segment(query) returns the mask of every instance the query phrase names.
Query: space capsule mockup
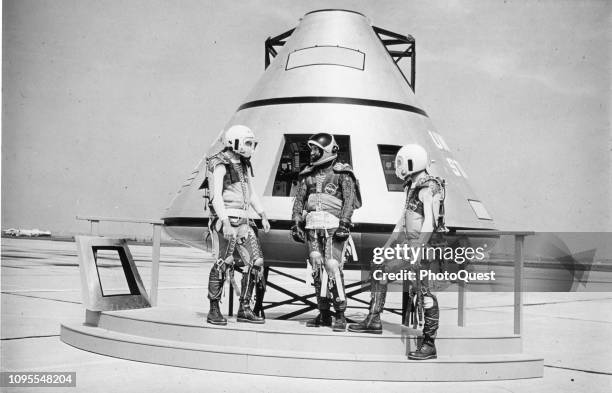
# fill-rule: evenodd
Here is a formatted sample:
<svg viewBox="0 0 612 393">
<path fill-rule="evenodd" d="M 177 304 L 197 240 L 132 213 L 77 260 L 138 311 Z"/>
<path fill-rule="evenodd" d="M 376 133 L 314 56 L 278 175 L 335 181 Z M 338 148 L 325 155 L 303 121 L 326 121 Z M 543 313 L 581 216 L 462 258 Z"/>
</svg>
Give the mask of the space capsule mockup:
<svg viewBox="0 0 612 393">
<path fill-rule="evenodd" d="M 394 157 L 400 146 L 409 143 L 418 143 L 427 149 L 433 162 L 429 173 L 447 179 L 446 222 L 450 229 L 494 229 L 493 221 L 469 184 L 467 175 L 426 113 L 416 100 L 414 91 L 416 47 L 414 39 L 375 27 L 368 18 L 357 12 L 342 10 L 321 10 L 307 13 L 296 28 L 266 41 L 266 71 L 226 126 L 241 124 L 251 127 L 260 142 L 252 159 L 255 177 L 254 186 L 260 196 L 273 229 L 261 238 L 267 262 L 281 263 L 303 262 L 304 252 L 303 245 L 291 242 L 288 234 L 293 200 L 292 195 L 298 172 L 308 161 L 307 137 L 318 132 L 333 133 L 340 146 L 339 160 L 351 164 L 360 182 L 363 205 L 353 216 L 353 238 L 359 254 L 367 258 L 366 250 L 383 244 L 399 218 L 405 197 L 400 180 L 395 177 Z M 204 249 L 207 223 L 205 165 L 205 155 L 179 191 L 163 216 L 166 230 L 174 239 Z M 403 73 L 396 63 L 405 57 L 411 60 L 410 73 Z M 210 133 L 211 151 L 218 151 L 214 133 Z"/>
</svg>

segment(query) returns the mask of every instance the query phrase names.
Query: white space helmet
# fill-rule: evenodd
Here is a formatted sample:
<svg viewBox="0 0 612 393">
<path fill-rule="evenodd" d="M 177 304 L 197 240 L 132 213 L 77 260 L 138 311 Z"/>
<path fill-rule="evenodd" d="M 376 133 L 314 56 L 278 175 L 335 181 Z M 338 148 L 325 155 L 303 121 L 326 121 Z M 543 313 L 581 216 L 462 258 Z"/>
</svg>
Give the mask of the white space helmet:
<svg viewBox="0 0 612 393">
<path fill-rule="evenodd" d="M 409 144 L 402 147 L 398 152 L 395 159 L 395 164 L 396 176 L 403 180 L 407 179 L 407 177 L 413 174 L 424 170 L 429 167 L 429 157 L 427 151 L 422 146 L 415 144 Z"/>
<path fill-rule="evenodd" d="M 319 133 L 310 137 L 307 143 L 311 150 L 311 165 L 316 166 L 336 159 L 339 147 L 332 134 L 324 133 Z M 316 149 L 312 148 L 316 147 Z"/>
<path fill-rule="evenodd" d="M 225 147 L 228 147 L 238 154 L 248 158 L 252 155 L 257 144 L 253 131 L 249 128 L 243 125 L 233 125 L 223 134 L 223 143 Z"/>
</svg>

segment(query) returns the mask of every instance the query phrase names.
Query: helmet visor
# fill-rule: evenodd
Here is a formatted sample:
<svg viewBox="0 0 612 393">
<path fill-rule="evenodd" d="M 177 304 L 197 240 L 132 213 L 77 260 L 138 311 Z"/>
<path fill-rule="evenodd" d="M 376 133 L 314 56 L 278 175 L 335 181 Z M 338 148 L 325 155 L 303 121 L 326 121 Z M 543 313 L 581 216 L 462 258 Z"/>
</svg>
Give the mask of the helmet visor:
<svg viewBox="0 0 612 393">
<path fill-rule="evenodd" d="M 251 138 L 244 140 L 244 146 L 253 150 L 253 152 L 256 148 L 258 144 L 258 143 L 255 139 Z"/>
<path fill-rule="evenodd" d="M 323 149 L 315 144 L 310 144 L 309 142 L 310 152 L 310 164 L 314 163 L 322 157 L 323 153 Z"/>
<path fill-rule="evenodd" d="M 246 157 L 250 157 L 254 152 L 257 145 L 257 141 L 253 138 L 246 138 L 240 143 L 239 144 L 239 149 L 237 150 L 238 154 L 242 155 Z"/>
</svg>

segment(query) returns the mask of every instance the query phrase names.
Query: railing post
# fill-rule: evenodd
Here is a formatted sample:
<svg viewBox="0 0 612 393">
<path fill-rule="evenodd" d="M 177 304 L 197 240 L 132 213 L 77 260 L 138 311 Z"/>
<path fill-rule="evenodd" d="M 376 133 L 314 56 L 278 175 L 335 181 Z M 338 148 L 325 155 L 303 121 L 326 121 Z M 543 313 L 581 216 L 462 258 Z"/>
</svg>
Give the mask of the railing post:
<svg viewBox="0 0 612 393">
<path fill-rule="evenodd" d="M 160 253 L 161 233 L 161 224 L 153 224 L 153 234 L 152 257 L 151 286 L 151 305 L 156 307 L 157 303 L 158 294 L 159 272 Z"/>
<path fill-rule="evenodd" d="M 229 298 L 228 305 L 228 316 L 233 316 L 234 300 L 234 289 L 231 281 L 230 280 L 228 294 Z"/>
<path fill-rule="evenodd" d="M 458 322 L 457 320 L 458 326 L 463 327 L 465 326 L 465 282 L 461 280 L 458 280 Z"/>
<path fill-rule="evenodd" d="M 515 235 L 515 250 L 514 273 L 514 334 L 521 334 L 523 323 L 523 279 L 524 255 L 524 245 L 525 235 Z"/>
<path fill-rule="evenodd" d="M 99 220 L 92 220 L 94 219 L 90 220 L 90 231 L 92 235 L 100 236 L 99 235 Z"/>
</svg>

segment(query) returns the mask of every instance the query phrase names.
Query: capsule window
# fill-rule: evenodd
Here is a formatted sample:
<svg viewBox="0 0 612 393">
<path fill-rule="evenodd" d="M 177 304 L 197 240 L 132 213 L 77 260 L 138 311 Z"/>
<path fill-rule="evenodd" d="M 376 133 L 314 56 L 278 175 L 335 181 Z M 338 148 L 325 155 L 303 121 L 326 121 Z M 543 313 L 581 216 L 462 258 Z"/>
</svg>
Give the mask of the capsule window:
<svg viewBox="0 0 612 393">
<path fill-rule="evenodd" d="M 381 161 L 384 176 L 387 186 L 388 191 L 395 192 L 403 192 L 403 181 L 396 176 L 396 163 L 395 158 L 401 146 L 397 145 L 378 145 L 379 154 Z M 410 171 L 412 166 L 412 160 L 409 160 L 408 164 Z"/>
<path fill-rule="evenodd" d="M 322 65 L 327 66 L 336 66 L 352 68 L 358 70 L 364 70 L 365 64 L 365 53 L 355 49 L 338 46 L 316 46 L 299 49 L 289 54 L 287 58 L 286 70 L 302 67 Z"/>
<path fill-rule="evenodd" d="M 298 178 L 299 173 L 310 163 L 310 149 L 307 144 L 308 138 L 314 134 L 284 134 L 284 145 L 277 168 L 272 189 L 272 196 L 294 196 L 297 190 Z M 333 135 L 339 146 L 338 157 L 337 162 L 352 164 L 350 145 L 350 137 L 347 135 Z"/>
<path fill-rule="evenodd" d="M 492 218 L 482 203 L 482 202 L 476 200 L 472 200 L 468 199 L 468 201 L 471 207 L 478 218 L 482 220 L 492 220 Z"/>
</svg>

